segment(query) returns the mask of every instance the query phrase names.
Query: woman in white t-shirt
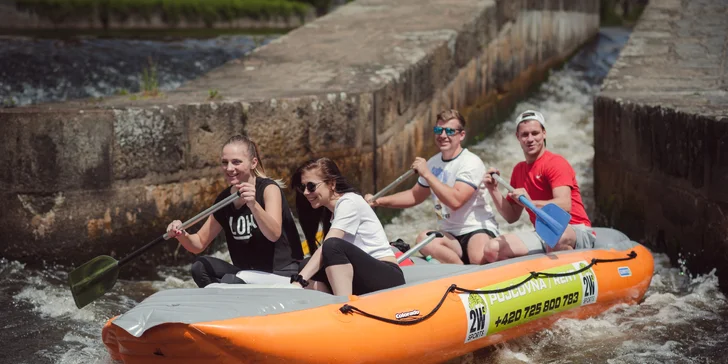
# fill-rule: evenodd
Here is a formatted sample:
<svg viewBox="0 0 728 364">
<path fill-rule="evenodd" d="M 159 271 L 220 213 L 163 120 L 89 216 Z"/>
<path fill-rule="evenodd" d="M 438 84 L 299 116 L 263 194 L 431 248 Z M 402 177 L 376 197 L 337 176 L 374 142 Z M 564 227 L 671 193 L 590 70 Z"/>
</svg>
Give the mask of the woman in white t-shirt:
<svg viewBox="0 0 728 364">
<path fill-rule="evenodd" d="M 369 205 L 344 178 L 335 163 L 326 157 L 306 162 L 292 176 L 292 185 L 297 189 L 296 200 L 296 208 L 302 229 L 308 241 L 312 256 L 301 263 L 301 271 L 291 277 L 291 283 L 337 295 L 359 295 L 404 284 L 404 276 L 395 258 L 383 228 L 376 215 Z M 323 224 L 324 239 L 320 249 L 316 249 L 316 234 L 320 223 Z"/>
</svg>

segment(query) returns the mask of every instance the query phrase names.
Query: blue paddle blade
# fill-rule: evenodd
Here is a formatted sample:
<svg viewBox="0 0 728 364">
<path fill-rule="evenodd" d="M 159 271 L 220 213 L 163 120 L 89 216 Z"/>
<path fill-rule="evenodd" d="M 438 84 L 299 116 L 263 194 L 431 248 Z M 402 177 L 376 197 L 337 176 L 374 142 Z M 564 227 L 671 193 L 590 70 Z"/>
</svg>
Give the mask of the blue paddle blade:
<svg viewBox="0 0 728 364">
<path fill-rule="evenodd" d="M 555 204 L 551 203 L 540 209 L 536 208 L 531 210 L 536 214 L 536 232 L 544 241 L 551 248 L 555 247 L 565 230 L 571 219 L 571 215 L 567 212 Z"/>
</svg>

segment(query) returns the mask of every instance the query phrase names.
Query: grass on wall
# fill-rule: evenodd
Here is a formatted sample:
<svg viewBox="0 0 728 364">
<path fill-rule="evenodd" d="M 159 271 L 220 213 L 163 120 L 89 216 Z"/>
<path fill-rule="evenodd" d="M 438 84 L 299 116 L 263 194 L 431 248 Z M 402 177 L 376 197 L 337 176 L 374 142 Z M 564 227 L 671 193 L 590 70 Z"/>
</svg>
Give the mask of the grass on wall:
<svg viewBox="0 0 728 364">
<path fill-rule="evenodd" d="M 229 21 L 241 18 L 248 18 L 264 20 L 274 17 L 281 17 L 287 20 L 295 16 L 303 19 L 313 6 L 304 1 L 284 0 L 16 0 L 17 9 L 33 12 L 57 24 L 67 21 L 94 19 L 99 19 L 106 25 L 112 20 L 119 21 L 124 21 L 132 17 L 140 17 L 149 21 L 154 14 L 160 14 L 165 22 L 173 26 L 182 20 L 191 21 L 203 21 L 208 27 L 219 21 Z"/>
</svg>

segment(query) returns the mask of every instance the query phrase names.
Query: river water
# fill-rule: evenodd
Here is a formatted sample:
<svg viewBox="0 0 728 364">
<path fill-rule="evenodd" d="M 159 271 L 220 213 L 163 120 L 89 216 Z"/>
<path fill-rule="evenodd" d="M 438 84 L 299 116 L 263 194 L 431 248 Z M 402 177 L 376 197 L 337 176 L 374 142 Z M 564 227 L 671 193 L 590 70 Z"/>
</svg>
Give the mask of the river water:
<svg viewBox="0 0 728 364">
<path fill-rule="evenodd" d="M 228 35 L 208 38 L 170 39 L 166 40 L 150 39 L 116 39 L 85 37 L 76 37 L 64 39 L 34 39 L 14 37 L 0 38 L 0 107 L 6 107 L 83 98 L 97 98 L 123 93 L 139 92 L 144 71 L 155 67 L 159 91 L 167 91 L 178 87 L 183 83 L 227 62 L 242 56 L 256 47 L 275 39 L 276 35 Z"/>
<path fill-rule="evenodd" d="M 644 301 L 636 306 L 617 306 L 597 317 L 585 320 L 562 319 L 552 328 L 465 356 L 455 362 L 482 363 L 723 363 L 728 355 L 728 305 L 714 274 L 693 276 L 683 268 L 672 266 L 664 254 L 655 253 L 655 272 Z M 50 266 L 43 270 L 25 269 L 21 263 L 0 259 L 0 292 L 0 342 L 3 346 L 0 355 L 1 363 L 108 363 L 109 359 L 100 337 L 101 328 L 108 319 L 131 308 L 146 296 L 159 290 L 195 286 L 187 273 L 188 267 L 161 267 L 159 281 L 119 281 L 112 292 L 81 310 L 76 308 L 65 283 L 67 268 Z M 592 171 L 593 149 L 592 102 L 602 80 L 630 34 L 625 29 L 602 29 L 596 42 L 586 46 L 562 68 L 554 71 L 532 96 L 518 105 L 511 121 L 519 110 L 534 108 L 542 111 L 547 119 L 547 137 L 549 149 L 565 156 L 574 165 L 590 217 L 594 214 Z M 507 176 L 514 165 L 523 158 L 514 134 L 516 125 L 506 122 L 482 142 L 468 148 L 482 157 L 487 166 L 496 166 Z M 435 222 L 431 203 L 427 202 L 417 207 L 406 210 L 385 227 L 390 240 L 401 238 L 411 242 L 418 231 L 431 228 Z M 520 221 L 512 226 L 499 219 L 502 230 L 511 231 L 530 228 L 525 212 Z M 227 251 L 214 253 L 228 259 Z"/>
</svg>

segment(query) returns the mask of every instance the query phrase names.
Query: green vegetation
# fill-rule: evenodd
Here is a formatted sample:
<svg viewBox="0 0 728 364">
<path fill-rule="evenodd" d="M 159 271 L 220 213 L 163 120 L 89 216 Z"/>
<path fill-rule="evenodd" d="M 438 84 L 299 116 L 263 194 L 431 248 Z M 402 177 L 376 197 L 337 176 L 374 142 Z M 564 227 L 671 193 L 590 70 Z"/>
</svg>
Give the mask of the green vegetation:
<svg viewBox="0 0 728 364">
<path fill-rule="evenodd" d="M 1 29 L 0 34 L 5 35 L 25 36 L 37 38 L 58 39 L 71 39 L 81 36 L 87 37 L 117 39 L 119 38 L 130 39 L 150 39 L 154 40 L 163 39 L 211 38 L 223 35 L 254 35 L 260 37 L 261 42 L 271 35 L 276 36 L 283 35 L 294 28 L 191 28 L 141 29 L 137 28 L 123 29 L 89 29 L 67 28 L 53 28 L 51 29 Z"/>
<path fill-rule="evenodd" d="M 4 99 L 2 103 L 2 108 L 12 108 L 17 106 L 17 104 L 14 98 L 10 97 L 5 99 Z"/>
<path fill-rule="evenodd" d="M 124 21 L 132 17 L 140 17 L 149 21 L 154 14 L 160 14 L 164 21 L 173 26 L 184 20 L 193 22 L 202 20 L 208 27 L 219 21 L 229 21 L 240 18 L 267 19 L 278 16 L 287 20 L 294 16 L 303 19 L 311 7 L 308 3 L 315 3 L 317 7 L 322 2 L 327 2 L 326 10 L 332 0 L 308 1 L 280 0 L 17 0 L 16 5 L 18 9 L 33 12 L 58 24 L 66 21 L 94 19 L 99 18 L 106 28 L 111 20 Z"/>
<path fill-rule="evenodd" d="M 601 0 L 600 5 L 600 20 L 601 26 L 633 26 L 639 18 L 646 6 L 647 0 Z"/>
<path fill-rule="evenodd" d="M 251 36 L 255 46 L 255 48 L 259 48 L 263 43 L 266 37 L 258 35 Z"/>
<path fill-rule="evenodd" d="M 209 90 L 208 91 L 208 98 L 209 100 L 213 100 L 221 96 L 218 91 L 219 90 L 213 89 Z"/>
<path fill-rule="evenodd" d="M 143 69 L 141 77 L 141 83 L 140 87 L 142 91 L 143 96 L 148 97 L 154 97 L 159 96 L 159 83 L 156 65 L 150 57 L 149 62 L 149 67 Z"/>
</svg>

